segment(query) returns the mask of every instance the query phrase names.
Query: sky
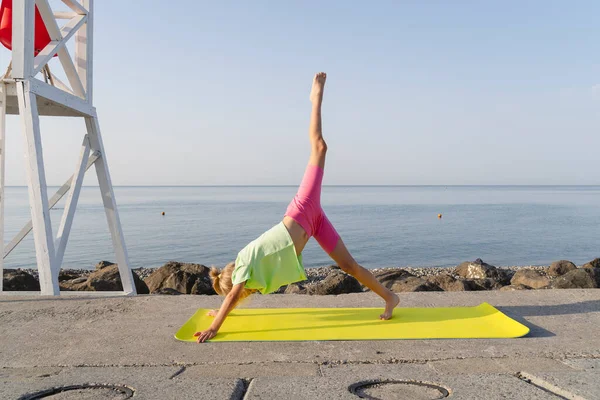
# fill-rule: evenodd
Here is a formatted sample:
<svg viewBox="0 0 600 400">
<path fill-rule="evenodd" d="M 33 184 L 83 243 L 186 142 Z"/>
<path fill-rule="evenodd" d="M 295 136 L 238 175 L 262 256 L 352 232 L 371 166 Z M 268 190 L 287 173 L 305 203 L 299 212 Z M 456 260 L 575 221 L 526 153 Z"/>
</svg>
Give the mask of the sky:
<svg viewBox="0 0 600 400">
<path fill-rule="evenodd" d="M 308 97 L 314 72 L 324 71 L 328 74 L 323 107 L 323 135 L 329 147 L 324 185 L 357 185 L 600 184 L 598 161 L 600 117 L 600 53 L 598 49 L 600 1 L 372 1 L 261 1 L 243 2 L 104 0 L 96 2 L 94 49 L 94 103 L 97 109 L 113 185 L 295 185 L 300 182 L 309 154 L 308 127 L 310 108 Z M 47 184 L 60 186 L 73 173 L 85 129 L 82 118 L 41 118 Z M 8 116 L 6 185 L 26 185 L 20 119 Z M 0 51 L 0 69 L 9 64 L 10 52 Z M 92 168 L 84 184 L 97 185 Z"/>
</svg>

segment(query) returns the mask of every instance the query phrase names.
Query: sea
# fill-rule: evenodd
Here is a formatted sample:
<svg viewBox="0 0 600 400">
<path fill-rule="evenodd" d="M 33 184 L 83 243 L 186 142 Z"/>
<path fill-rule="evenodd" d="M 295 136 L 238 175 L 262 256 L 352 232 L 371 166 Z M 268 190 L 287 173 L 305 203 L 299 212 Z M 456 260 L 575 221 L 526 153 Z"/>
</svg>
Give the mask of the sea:
<svg viewBox="0 0 600 400">
<path fill-rule="evenodd" d="M 323 186 L 321 200 L 323 208 L 354 258 L 366 268 L 410 266 L 415 267 L 451 266 L 478 258 L 497 266 L 547 265 L 553 261 L 567 259 L 579 265 L 600 256 L 600 186 Z M 221 267 L 232 261 L 245 245 L 279 222 L 298 186 L 225 186 L 163 187 L 118 186 L 114 188 L 131 267 L 158 267 L 169 261 L 189 262 Z M 91 269 L 101 260 L 115 261 L 99 187 L 87 186 L 82 189 L 62 268 Z M 5 244 L 30 220 L 27 187 L 6 187 L 5 192 Z M 5 259 L 5 268 L 36 268 L 33 238 L 30 234 Z M 320 267 L 334 263 L 312 238 L 303 252 L 305 267 Z M 65 197 L 50 212 L 55 235 L 64 209 Z M 49 198 L 57 191 L 58 187 L 48 187 Z"/>
</svg>

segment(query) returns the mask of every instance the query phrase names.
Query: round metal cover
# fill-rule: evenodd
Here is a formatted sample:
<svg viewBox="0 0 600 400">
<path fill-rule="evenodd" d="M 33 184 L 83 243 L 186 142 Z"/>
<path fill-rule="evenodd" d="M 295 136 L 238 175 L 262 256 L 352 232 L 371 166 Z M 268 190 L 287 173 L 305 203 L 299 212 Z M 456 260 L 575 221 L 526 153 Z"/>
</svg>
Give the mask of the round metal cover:
<svg viewBox="0 0 600 400">
<path fill-rule="evenodd" d="M 349 391 L 360 398 L 374 400 L 394 400 L 398 399 L 425 400 L 430 400 L 441 399 L 449 396 L 449 392 L 446 388 L 434 384 L 416 381 L 388 380 L 372 380 L 368 381 L 364 381 L 353 384 L 349 387 Z"/>
</svg>

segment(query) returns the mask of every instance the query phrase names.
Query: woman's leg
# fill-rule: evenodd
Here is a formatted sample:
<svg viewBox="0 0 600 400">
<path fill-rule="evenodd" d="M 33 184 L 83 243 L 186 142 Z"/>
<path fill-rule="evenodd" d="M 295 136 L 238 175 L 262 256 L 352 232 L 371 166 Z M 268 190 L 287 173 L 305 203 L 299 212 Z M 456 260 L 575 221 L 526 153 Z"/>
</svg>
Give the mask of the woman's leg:
<svg viewBox="0 0 600 400">
<path fill-rule="evenodd" d="M 310 97 L 312 106 L 309 130 L 309 138 L 311 146 L 310 158 L 303 178 L 297 193 L 290 203 L 284 215 L 283 222 L 291 235 L 297 254 L 300 254 L 310 237 L 312 236 L 321 214 L 320 198 L 326 152 L 327 148 L 322 136 L 321 121 L 321 107 L 323 96 L 323 91 L 326 78 L 325 73 L 319 73 L 314 76 Z"/>
<path fill-rule="evenodd" d="M 321 211 L 320 203 L 321 185 L 323 175 L 323 171 L 318 165 L 308 165 L 299 188 L 296 194 L 289 204 L 283 218 L 283 222 L 293 240 L 296 253 L 300 254 L 315 230 Z"/>
<path fill-rule="evenodd" d="M 399 303 L 399 297 L 380 283 L 371 272 L 360 265 L 356 262 L 347 249 L 340 237 L 333 251 L 329 255 L 343 271 L 353 276 L 362 284 L 377 294 L 385 300 L 386 304 L 384 313 L 380 315 L 380 318 L 386 320 L 391 318 L 393 310 Z"/>
<path fill-rule="evenodd" d="M 383 319 L 391 318 L 393 309 L 399 302 L 398 296 L 385 287 L 367 270 L 358 264 L 349 253 L 339 235 L 320 207 L 320 180 L 318 188 L 314 187 L 313 192 L 318 194 L 318 207 L 321 213 L 318 225 L 314 230 L 313 234 L 315 238 L 326 252 L 337 264 L 341 269 L 355 277 L 361 283 L 383 298 L 386 302 L 385 312 L 379 316 Z M 321 108 L 326 77 L 326 73 L 318 73 L 314 78 L 310 98 L 312 105 L 311 119 L 309 130 L 309 136 L 311 144 L 311 155 L 309 161 L 309 166 L 314 165 L 324 168 L 327 146 L 323 138 L 322 133 Z"/>
<path fill-rule="evenodd" d="M 320 220 L 320 221 L 314 233 L 314 237 L 323 249 L 337 264 L 343 271 L 353 276 L 362 284 L 370 289 L 381 297 L 386 301 L 386 305 L 384 313 L 380 315 L 380 319 L 387 319 L 391 318 L 393 310 L 399 302 L 398 296 L 384 286 L 376 279 L 372 273 L 357 263 L 351 255 L 337 232 L 323 211 Z"/>
<path fill-rule="evenodd" d="M 324 169 L 327 146 L 323 138 L 322 133 L 321 107 L 323 98 L 323 94 L 326 78 L 326 74 L 322 72 L 315 74 L 311 91 L 310 98 L 312 105 L 311 115 L 309 129 L 309 136 L 311 147 L 311 154 L 309 160 L 309 165 L 317 165 L 322 169 Z"/>
</svg>

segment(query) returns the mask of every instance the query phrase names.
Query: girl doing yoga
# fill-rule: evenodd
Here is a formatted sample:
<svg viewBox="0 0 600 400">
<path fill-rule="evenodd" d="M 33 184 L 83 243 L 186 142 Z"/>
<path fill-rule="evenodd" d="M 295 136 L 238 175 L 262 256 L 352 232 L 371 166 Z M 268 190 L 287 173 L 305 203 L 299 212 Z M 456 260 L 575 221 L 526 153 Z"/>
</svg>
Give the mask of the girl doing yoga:
<svg viewBox="0 0 600 400">
<path fill-rule="evenodd" d="M 322 136 L 321 119 L 321 110 L 326 74 L 321 72 L 315 75 L 310 96 L 312 107 L 309 131 L 311 153 L 304 176 L 297 193 L 289 205 L 282 221 L 253 241 L 238 253 L 235 262 L 229 264 L 220 272 L 215 268 L 210 269 L 214 290 L 225 298 L 220 309 L 208 312 L 214 319 L 209 329 L 194 334 L 199 344 L 209 340 L 215 336 L 227 316 L 240 300 L 256 292 L 264 294 L 276 291 L 279 287 L 295 282 L 306 280 L 301 253 L 310 237 L 314 236 L 318 243 L 343 271 L 353 276 L 362 284 L 380 296 L 385 302 L 385 309 L 379 318 L 385 320 L 391 318 L 393 310 L 399 302 L 398 296 L 384 286 L 367 270 L 358 264 L 351 255 L 321 207 L 320 198 L 327 146 Z"/>
</svg>

